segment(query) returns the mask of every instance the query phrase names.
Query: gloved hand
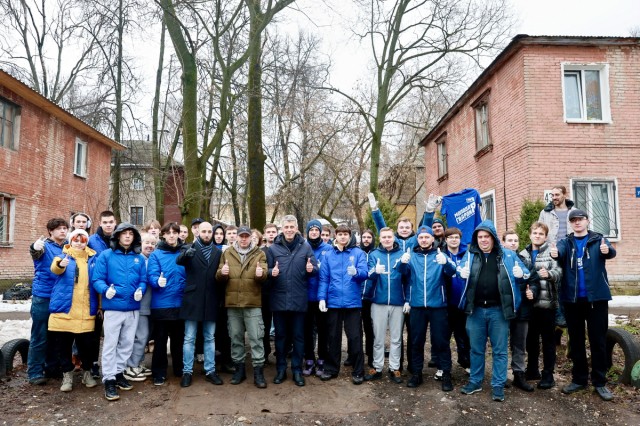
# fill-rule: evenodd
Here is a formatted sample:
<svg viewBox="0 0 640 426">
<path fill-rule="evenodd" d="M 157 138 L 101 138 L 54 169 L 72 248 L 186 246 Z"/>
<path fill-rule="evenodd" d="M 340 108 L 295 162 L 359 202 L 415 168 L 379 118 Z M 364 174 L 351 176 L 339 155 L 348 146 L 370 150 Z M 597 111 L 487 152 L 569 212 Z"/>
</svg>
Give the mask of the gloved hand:
<svg viewBox="0 0 640 426">
<path fill-rule="evenodd" d="M 378 274 L 385 274 L 386 269 L 385 266 L 386 265 L 381 264 L 380 260 L 378 258 L 375 268 L 375 273 Z"/>
<path fill-rule="evenodd" d="M 466 267 L 458 268 L 458 272 L 461 278 L 466 279 L 470 276 L 470 270 L 469 266 L 464 266 Z"/>
<path fill-rule="evenodd" d="M 368 193 L 368 198 L 370 207 L 372 211 L 376 210 L 378 209 L 378 205 L 374 194 L 372 193 Z"/>
<path fill-rule="evenodd" d="M 425 200 L 425 210 L 427 213 L 431 213 L 435 211 L 437 207 L 441 204 L 442 200 L 442 197 L 437 196 L 434 194 L 430 194 L 426 202 Z"/>
<path fill-rule="evenodd" d="M 326 301 L 324 300 L 320 300 L 319 303 L 319 310 L 322 312 L 327 312 Z"/>
<path fill-rule="evenodd" d="M 185 257 L 191 258 L 195 255 L 196 251 L 196 248 L 192 246 L 190 248 L 185 251 Z"/>
<path fill-rule="evenodd" d="M 134 300 L 140 302 L 138 301 L 142 300 L 143 295 L 142 290 L 140 287 L 135 291 L 134 296 Z"/>
<path fill-rule="evenodd" d="M 45 241 L 44 237 L 41 236 L 40 238 L 33 243 L 33 247 L 35 251 L 41 251 L 44 249 L 45 245 Z"/>
<path fill-rule="evenodd" d="M 515 278 L 522 278 L 524 274 L 524 273 L 521 267 L 516 263 L 513 268 L 513 274 Z"/>
<path fill-rule="evenodd" d="M 111 284 L 107 290 L 106 289 L 105 295 L 107 299 L 111 299 L 115 296 L 116 292 L 116 290 L 114 286 L 114 284 Z"/>
<path fill-rule="evenodd" d="M 410 248 L 407 248 L 406 252 L 401 256 L 401 263 L 406 264 L 410 262 L 411 255 L 410 254 Z"/>
<path fill-rule="evenodd" d="M 409 303 L 407 302 L 405 302 L 403 306 L 403 312 L 404 314 L 408 314 L 409 313 L 411 308 Z"/>
<path fill-rule="evenodd" d="M 59 263 L 59 265 L 61 268 L 65 268 L 67 267 L 69 263 L 69 258 L 67 254 Z"/>
<path fill-rule="evenodd" d="M 166 286 L 167 282 L 166 278 L 164 277 L 162 271 L 159 277 L 157 282 L 159 287 L 163 288 Z"/>
<path fill-rule="evenodd" d="M 437 248 L 436 262 L 441 265 L 443 265 L 447 263 L 447 260 L 446 255 L 445 255 L 442 253 L 440 248 Z"/>
<path fill-rule="evenodd" d="M 347 267 L 347 274 L 350 276 L 355 276 L 357 273 L 357 269 L 352 265 L 351 265 Z"/>
</svg>

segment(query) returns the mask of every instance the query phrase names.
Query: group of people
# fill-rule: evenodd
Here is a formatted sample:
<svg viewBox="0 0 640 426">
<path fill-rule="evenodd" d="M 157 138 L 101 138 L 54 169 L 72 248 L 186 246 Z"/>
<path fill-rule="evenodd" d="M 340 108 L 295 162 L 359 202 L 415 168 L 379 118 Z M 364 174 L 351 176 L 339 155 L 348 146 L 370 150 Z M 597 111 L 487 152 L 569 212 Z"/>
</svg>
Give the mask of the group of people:
<svg viewBox="0 0 640 426">
<path fill-rule="evenodd" d="M 338 376 L 342 365 L 351 366 L 351 380 L 356 385 L 383 377 L 386 336 L 389 332 L 388 373 L 390 381 L 401 384 L 405 356 L 410 376 L 407 387 L 422 385 L 426 336 L 430 328 L 432 366 L 444 392 L 453 390 L 450 340 L 455 339 L 458 364 L 469 373 L 469 381 L 460 391 L 468 395 L 482 390 L 487 339 L 492 343 L 492 399 L 503 402 L 507 373 L 509 337 L 511 342 L 513 385 L 528 392 L 534 389 L 527 381 L 537 379 L 540 390 L 554 387 L 556 314 L 562 306 L 571 342 L 574 380 L 561 391 L 570 394 L 586 387 L 588 379 L 584 325 L 588 327 L 592 358 L 591 380 L 598 394 L 607 401 L 613 398 L 606 386 L 606 342 L 608 286 L 604 261 L 615 257 L 615 250 L 603 236 L 588 229 L 588 213 L 573 208 L 564 188 L 556 187 L 550 204 L 530 228 L 531 244 L 518 253 L 518 235 L 508 230 L 500 239 L 491 220 L 480 221 L 469 235 L 434 216 L 442 198 L 430 194 L 422 221 L 415 232 L 409 218 L 399 218 L 396 231 L 387 227 L 373 195 L 369 203 L 378 232 L 362 230 L 359 243 L 351 229 L 343 224 L 332 229 L 312 219 L 301 233 L 295 215 L 284 216 L 279 227 L 268 223 L 262 233 L 244 226 L 220 226 L 196 218 L 192 224 L 193 241 L 187 244 L 189 230 L 178 224 L 149 221 L 140 232 L 131 223 L 117 224 L 112 211 L 101 212 L 98 230 L 90 237 L 91 219 L 84 212 L 73 215 L 70 223 L 59 217 L 46 223 L 50 238 L 36 240 L 30 248 L 34 263 L 31 346 L 28 363 L 28 377 L 31 384 L 44 384 L 48 378 L 62 374 L 62 391 L 73 390 L 74 350 L 81 361 L 82 383 L 91 388 L 102 378 L 106 400 L 119 399 L 118 390 L 132 390 L 131 381 L 142 381 L 151 375 L 154 385 L 164 385 L 168 371 L 167 346 L 170 339 L 173 375 L 180 378 L 182 388 L 192 385 L 195 359 L 203 358 L 205 380 L 222 386 L 221 370 L 232 374 L 230 382 L 237 385 L 247 379 L 245 341 L 249 343 L 254 383 L 259 389 L 268 387 L 263 371 L 271 350 L 269 334 L 272 322 L 275 333 L 276 385 L 287 380 L 288 367 L 296 386 L 305 386 L 305 378 L 314 375 L 326 382 Z M 151 369 L 144 365 L 145 348 L 152 338 L 154 343 Z M 347 339 L 347 360 L 341 361 L 343 329 Z M 104 339 L 99 371 L 98 356 L 102 332 Z M 543 369 L 539 370 L 540 339 L 542 343 Z"/>
</svg>

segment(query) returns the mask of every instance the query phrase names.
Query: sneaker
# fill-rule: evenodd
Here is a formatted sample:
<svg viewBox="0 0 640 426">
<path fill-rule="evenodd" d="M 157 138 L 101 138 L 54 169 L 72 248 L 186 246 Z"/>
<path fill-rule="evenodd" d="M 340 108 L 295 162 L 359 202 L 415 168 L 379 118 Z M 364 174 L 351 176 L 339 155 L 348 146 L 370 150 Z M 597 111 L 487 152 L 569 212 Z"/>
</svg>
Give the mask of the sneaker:
<svg viewBox="0 0 640 426">
<path fill-rule="evenodd" d="M 156 386 L 161 386 L 165 384 L 165 377 L 154 377 L 153 380 L 153 384 Z"/>
<path fill-rule="evenodd" d="M 482 391 L 482 387 L 480 384 L 476 384 L 472 382 L 470 382 L 461 388 L 461 393 L 467 395 L 471 395 L 478 392 Z"/>
<path fill-rule="evenodd" d="M 449 392 L 453 390 L 453 387 L 452 380 L 450 372 L 446 372 L 448 373 L 444 373 L 442 379 L 441 390 L 445 392 Z"/>
<path fill-rule="evenodd" d="M 372 369 L 364 376 L 364 380 L 370 381 L 373 380 L 377 380 L 381 378 L 382 378 L 382 372 L 375 369 Z"/>
<path fill-rule="evenodd" d="M 471 370 L 470 369 L 469 367 L 468 367 L 464 369 L 465 373 L 468 375 L 470 375 Z"/>
<path fill-rule="evenodd" d="M 91 371 L 92 377 L 97 380 L 101 378 L 99 365 L 97 362 L 92 364 Z"/>
<path fill-rule="evenodd" d="M 317 377 L 321 377 L 323 375 L 324 371 L 324 362 L 322 359 L 318 359 L 316 363 L 315 369 L 315 373 Z"/>
<path fill-rule="evenodd" d="M 364 377 L 361 375 L 354 375 L 353 374 L 352 379 L 353 384 L 358 385 L 362 384 L 364 380 Z"/>
<path fill-rule="evenodd" d="M 328 381 L 334 378 L 337 378 L 339 374 L 335 373 L 331 373 L 326 371 L 325 370 L 320 378 L 323 381 Z"/>
<path fill-rule="evenodd" d="M 412 388 L 416 388 L 419 386 L 423 383 L 423 379 L 422 374 L 415 374 L 414 373 L 407 383 L 407 387 Z"/>
<path fill-rule="evenodd" d="M 389 370 L 389 372 L 388 372 L 390 380 L 397 384 L 401 384 L 403 381 L 401 374 L 402 373 L 398 370 Z"/>
<path fill-rule="evenodd" d="M 72 391 L 73 385 L 73 371 L 69 371 L 71 372 L 64 372 L 63 375 L 62 383 L 60 389 L 63 392 L 68 392 Z"/>
<path fill-rule="evenodd" d="M 145 375 L 143 376 L 148 377 L 152 376 L 152 370 L 147 368 L 142 364 L 138 366 L 138 367 L 140 374 Z"/>
<path fill-rule="evenodd" d="M 492 388 L 492 400 L 498 402 L 502 402 L 505 400 L 504 389 L 503 387 L 497 386 Z"/>
<path fill-rule="evenodd" d="M 137 382 L 145 381 L 147 376 L 144 375 L 141 371 L 139 367 L 127 367 L 124 372 L 123 374 L 125 378 L 132 381 Z"/>
<path fill-rule="evenodd" d="M 605 401 L 612 401 L 614 397 L 613 398 L 613 394 L 610 391 L 606 386 L 595 386 L 595 391 L 600 397 L 602 399 Z"/>
<path fill-rule="evenodd" d="M 116 381 L 114 380 L 106 380 L 104 384 L 105 388 L 105 398 L 110 401 L 118 400 L 120 397 L 117 390 Z"/>
<path fill-rule="evenodd" d="M 222 385 L 223 383 L 222 379 L 219 376 L 215 371 L 213 371 L 205 375 L 205 379 L 215 385 Z"/>
<path fill-rule="evenodd" d="M 117 373 L 115 377 L 117 387 L 122 390 L 128 391 L 132 389 L 133 389 L 133 387 L 124 376 L 123 373 Z"/>
<path fill-rule="evenodd" d="M 443 370 L 437 370 L 434 376 L 435 380 L 440 381 L 442 380 L 443 376 Z"/>
<path fill-rule="evenodd" d="M 98 385 L 96 381 L 93 377 L 91 371 L 87 370 L 86 369 L 83 373 L 82 382 L 87 388 L 92 388 Z"/>
<path fill-rule="evenodd" d="M 304 365 L 302 372 L 303 376 L 307 377 L 313 374 L 314 370 L 315 362 L 312 360 L 307 360 Z"/>
<path fill-rule="evenodd" d="M 568 385 L 562 388 L 561 392 L 564 394 L 572 394 L 581 390 L 586 389 L 586 385 L 581 385 L 573 382 Z"/>
<path fill-rule="evenodd" d="M 192 373 L 183 373 L 183 375 L 181 379 L 180 386 L 184 388 L 191 386 L 192 380 Z"/>
<path fill-rule="evenodd" d="M 204 363 L 204 354 L 197 354 L 196 357 L 196 362 L 202 364 Z"/>
<path fill-rule="evenodd" d="M 46 384 L 47 382 L 47 378 L 43 377 L 38 377 L 30 379 L 29 378 L 29 383 L 33 385 L 37 385 L 41 386 Z"/>
</svg>

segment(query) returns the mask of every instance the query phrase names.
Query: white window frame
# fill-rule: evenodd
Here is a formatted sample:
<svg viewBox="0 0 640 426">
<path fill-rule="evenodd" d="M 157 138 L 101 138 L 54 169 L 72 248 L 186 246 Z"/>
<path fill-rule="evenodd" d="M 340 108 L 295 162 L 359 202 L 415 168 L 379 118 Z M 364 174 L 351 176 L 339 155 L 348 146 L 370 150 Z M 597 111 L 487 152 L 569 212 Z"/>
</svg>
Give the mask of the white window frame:
<svg viewBox="0 0 640 426">
<path fill-rule="evenodd" d="M 9 226 L 6 231 L 7 239 L 5 240 L 3 239 L 3 235 L 0 234 L 0 247 L 12 247 L 14 242 L 15 212 L 15 208 L 16 198 L 8 194 L 0 193 L 0 215 L 2 218 L 7 217 Z M 8 212 L 4 212 L 4 206 L 8 200 Z M 6 226 L 6 223 L 3 225 Z"/>
<path fill-rule="evenodd" d="M 610 103 L 609 78 L 609 64 L 605 63 L 571 63 L 563 62 L 561 65 L 561 79 L 563 107 L 563 118 L 566 123 L 597 123 L 608 124 L 612 123 Z M 584 71 L 590 70 L 599 71 L 600 81 L 600 96 L 602 111 L 602 119 L 586 119 L 586 101 L 583 93 L 580 94 L 581 108 L 582 118 L 568 118 L 566 112 L 566 99 L 565 72 L 570 72 L 574 71 L 580 73 L 581 87 L 584 88 Z"/>
<path fill-rule="evenodd" d="M 570 179 L 570 186 L 572 193 L 574 203 L 576 198 L 575 189 L 575 183 L 607 183 L 612 185 L 612 190 L 609 196 L 610 201 L 612 201 L 617 229 L 617 236 L 613 237 L 608 235 L 605 235 L 610 241 L 617 242 L 622 239 L 622 227 L 620 219 L 619 188 L 617 177 L 577 177 Z M 590 217 L 589 229 L 593 231 L 593 219 L 591 216 L 591 209 L 589 205 L 585 208 L 581 206 L 577 208 L 585 209 Z M 573 232 L 569 228 L 568 233 Z"/>
<path fill-rule="evenodd" d="M 492 220 L 497 228 L 496 221 L 497 221 L 496 212 L 496 202 L 495 189 L 493 189 L 483 193 L 480 195 L 482 203 L 481 210 L 483 220 L 488 219 Z M 489 197 L 493 199 L 492 208 L 492 218 L 487 218 L 485 212 L 486 212 L 485 208 L 486 204 L 484 200 Z"/>
<path fill-rule="evenodd" d="M 145 222 L 145 207 L 143 206 L 131 205 L 133 206 L 129 206 L 129 222 L 135 226 L 143 226 Z M 142 220 L 140 224 L 137 224 L 133 222 L 132 217 L 132 209 L 135 208 L 141 208 L 142 210 Z"/>
<path fill-rule="evenodd" d="M 76 137 L 74 148 L 74 174 L 79 177 L 86 178 L 87 176 L 87 157 L 88 143 Z M 81 156 L 80 160 L 78 157 L 79 149 L 80 145 L 82 147 Z M 79 159 L 80 161 L 80 167 L 78 167 Z"/>
<path fill-rule="evenodd" d="M 137 171 L 132 173 L 131 182 L 131 190 L 142 191 L 145 189 L 145 175 L 144 171 Z M 137 185 L 137 183 L 141 183 L 141 185 Z"/>
</svg>

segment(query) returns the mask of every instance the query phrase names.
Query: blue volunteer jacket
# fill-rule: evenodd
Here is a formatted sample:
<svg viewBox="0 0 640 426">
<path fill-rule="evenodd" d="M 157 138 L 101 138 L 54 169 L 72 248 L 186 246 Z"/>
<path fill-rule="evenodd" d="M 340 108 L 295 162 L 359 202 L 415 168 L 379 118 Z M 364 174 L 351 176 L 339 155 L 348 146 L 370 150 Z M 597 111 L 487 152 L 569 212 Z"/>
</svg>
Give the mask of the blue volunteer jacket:
<svg viewBox="0 0 640 426">
<path fill-rule="evenodd" d="M 369 277 L 365 284 L 364 298 L 376 304 L 402 306 L 405 302 L 404 288 L 402 279 L 401 264 L 400 260 L 404 252 L 400 250 L 399 246 L 395 241 L 393 247 L 389 251 L 380 245 L 377 249 L 371 251 L 368 257 L 368 271 Z M 385 274 L 376 274 L 375 269 L 378 262 L 385 267 Z"/>
<path fill-rule="evenodd" d="M 77 270 L 76 261 L 72 256 L 68 256 L 69 263 L 62 274 L 57 277 L 51 296 L 49 308 L 49 313 L 67 313 L 71 310 Z M 88 257 L 87 268 L 89 279 L 89 283 L 85 283 L 89 288 L 90 314 L 92 316 L 97 314 L 99 303 L 97 293 L 90 283 L 90 278 L 98 256 L 94 255 Z"/>
<path fill-rule="evenodd" d="M 33 243 L 30 247 L 30 253 L 32 257 L 34 265 L 34 278 L 32 284 L 32 295 L 45 298 L 50 298 L 53 287 L 58 276 L 50 271 L 50 266 L 54 258 L 61 255 L 64 245 L 59 245 L 50 239 L 46 239 L 43 251 L 37 251 L 33 249 Z"/>
<path fill-rule="evenodd" d="M 319 277 L 319 273 L 308 275 L 308 301 L 316 302 L 319 301 L 318 297 Z M 332 250 L 332 246 L 322 241 L 315 249 L 311 244 L 311 248 L 313 252 L 318 265 L 321 266 L 325 253 Z"/>
<path fill-rule="evenodd" d="M 437 249 L 433 244 L 430 249 L 426 251 L 419 246 L 413 249 L 410 260 L 408 264 L 402 264 L 401 269 L 408 279 L 408 285 L 406 289 L 406 300 L 411 307 L 432 308 L 441 308 L 447 306 L 447 297 L 445 276 L 452 276 L 456 274 L 456 268 L 454 263 L 447 257 L 447 262 L 443 265 L 438 264 L 436 260 Z"/>
<path fill-rule="evenodd" d="M 186 284 L 186 273 L 184 267 L 175 263 L 180 253 L 181 243 L 174 247 L 167 244 L 163 241 L 160 241 L 157 247 L 150 255 L 148 261 L 148 282 L 152 289 L 151 309 L 180 308 L 182 304 L 183 291 Z M 159 287 L 158 282 L 161 272 L 167 281 L 165 287 Z"/>
<path fill-rule="evenodd" d="M 335 245 L 330 251 L 326 252 L 320 268 L 320 277 L 318 293 L 318 300 L 325 300 L 328 308 L 362 308 L 362 288 L 363 282 L 368 278 L 367 267 L 367 256 L 359 247 L 345 247 L 342 252 Z M 352 264 L 357 270 L 356 275 L 352 276 L 348 275 L 347 269 Z"/>
<path fill-rule="evenodd" d="M 93 287 L 98 294 L 102 295 L 102 306 L 103 310 L 124 311 L 140 310 L 140 302 L 134 300 L 134 293 L 140 287 L 144 293 L 146 289 L 146 268 L 145 257 L 133 250 L 125 250 L 119 246 L 103 251 L 97 258 L 95 266 L 91 275 L 91 280 Z M 108 288 L 112 283 L 116 291 L 115 296 L 111 299 L 104 297 Z"/>
</svg>

